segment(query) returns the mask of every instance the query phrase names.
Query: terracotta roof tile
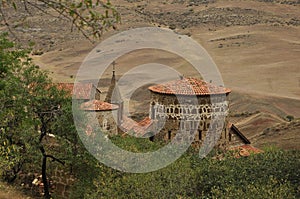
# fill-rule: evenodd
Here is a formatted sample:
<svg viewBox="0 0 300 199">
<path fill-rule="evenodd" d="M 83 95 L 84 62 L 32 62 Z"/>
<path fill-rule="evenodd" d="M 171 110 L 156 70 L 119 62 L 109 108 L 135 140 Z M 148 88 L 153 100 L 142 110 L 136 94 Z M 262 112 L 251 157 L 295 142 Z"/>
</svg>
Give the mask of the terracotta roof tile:
<svg viewBox="0 0 300 199">
<path fill-rule="evenodd" d="M 123 122 L 121 126 L 121 129 L 126 132 L 132 130 L 138 135 L 143 136 L 146 132 L 147 134 L 147 129 L 149 128 L 152 123 L 152 120 L 149 118 L 148 117 L 139 122 L 135 122 L 135 121 L 125 116 L 123 118 Z"/>
<path fill-rule="evenodd" d="M 126 132 L 130 131 L 133 127 L 134 126 L 136 125 L 136 122 L 133 120 L 125 116 L 123 116 L 123 121 L 121 125 L 121 130 L 125 132 Z"/>
<path fill-rule="evenodd" d="M 139 125 L 143 127 L 147 127 L 151 125 L 153 121 L 148 117 L 145 118 L 137 124 L 139 124 Z"/>
<path fill-rule="evenodd" d="M 230 150 L 239 152 L 236 155 L 235 153 L 235 157 L 246 157 L 251 155 L 252 154 L 256 154 L 261 153 L 264 151 L 262 150 L 261 150 L 252 146 L 247 144 L 248 145 L 244 145 L 230 148 Z"/>
<path fill-rule="evenodd" d="M 89 101 L 81 104 L 80 108 L 83 110 L 88 111 L 104 111 L 115 110 L 119 108 L 117 105 L 115 105 L 105 102 L 98 100 L 91 100 L 93 101 Z"/>
<path fill-rule="evenodd" d="M 171 81 L 166 83 L 153 86 L 149 87 L 149 91 L 150 90 L 157 93 L 167 94 L 184 95 L 207 95 L 226 94 L 231 92 L 231 90 L 230 89 L 219 86 L 217 86 L 211 83 L 208 83 L 200 79 L 194 78 L 183 78 L 183 79 Z"/>
<path fill-rule="evenodd" d="M 94 87 L 92 83 L 74 83 L 76 84 L 70 83 L 57 83 L 55 84 L 58 89 L 64 90 L 70 94 L 71 95 L 73 95 L 73 98 L 78 99 L 90 99 L 91 97 L 93 87 Z"/>
</svg>

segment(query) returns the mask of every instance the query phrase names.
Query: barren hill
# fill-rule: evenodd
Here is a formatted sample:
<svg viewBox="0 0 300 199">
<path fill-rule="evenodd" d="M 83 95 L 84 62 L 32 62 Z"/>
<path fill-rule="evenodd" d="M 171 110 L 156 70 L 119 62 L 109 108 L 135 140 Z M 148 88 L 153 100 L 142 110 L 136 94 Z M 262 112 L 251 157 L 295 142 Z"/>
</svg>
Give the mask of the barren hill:
<svg viewBox="0 0 300 199">
<path fill-rule="evenodd" d="M 211 56 L 216 63 L 224 80 L 225 86 L 232 89 L 230 109 L 230 120 L 238 126 L 257 146 L 261 146 L 265 143 L 272 143 L 284 148 L 295 148 L 300 149 L 300 135 L 299 120 L 287 121 L 287 116 L 300 117 L 300 0 L 251 0 L 247 1 L 237 0 L 154 0 L 150 1 L 134 0 L 111 0 L 121 14 L 122 20 L 118 30 L 106 33 L 103 40 L 113 34 L 135 27 L 154 26 L 167 27 L 180 34 L 186 34 L 201 44 Z M 9 19 L 15 25 L 16 33 L 24 43 L 35 42 L 35 50 L 34 61 L 44 69 L 50 70 L 55 81 L 72 82 L 84 58 L 95 46 L 86 40 L 76 32 L 70 33 L 70 22 L 46 15 L 36 9 L 32 15 L 24 14 L 19 15 L 11 13 Z M 141 51 L 134 54 L 122 57 L 118 61 L 117 72 L 119 77 L 134 66 L 150 61 L 170 65 L 187 76 L 197 76 L 194 70 L 180 59 L 166 53 Z M 131 111 L 146 115 L 148 110 L 147 105 L 146 85 L 136 91 L 131 99 Z M 104 83 L 99 86 L 105 92 L 112 72 L 107 71 L 102 78 Z"/>
</svg>

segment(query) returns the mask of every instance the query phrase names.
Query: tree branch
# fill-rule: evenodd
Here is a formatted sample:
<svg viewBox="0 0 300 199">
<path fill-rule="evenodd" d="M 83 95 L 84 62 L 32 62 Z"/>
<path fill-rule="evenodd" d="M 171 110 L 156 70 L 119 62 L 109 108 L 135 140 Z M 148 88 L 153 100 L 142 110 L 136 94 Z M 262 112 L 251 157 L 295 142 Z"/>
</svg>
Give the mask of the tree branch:
<svg viewBox="0 0 300 199">
<path fill-rule="evenodd" d="M 44 155 L 48 158 L 51 158 L 54 163 L 55 161 L 61 163 L 59 164 L 65 165 L 65 162 L 51 155 Z"/>
<path fill-rule="evenodd" d="M 53 162 L 54 161 L 61 163 L 59 164 L 65 165 L 65 162 L 57 158 L 52 155 L 50 155 L 46 154 L 45 150 L 43 146 L 41 146 L 39 147 L 41 152 L 43 156 L 47 158 L 51 158 Z"/>
<path fill-rule="evenodd" d="M 8 29 L 9 31 L 18 42 L 20 42 L 19 38 L 15 35 L 10 26 L 2 9 L 2 5 L 0 5 L 0 13 L 3 19 L 5 25 Z"/>
<path fill-rule="evenodd" d="M 98 0 L 94 1 L 80 1 L 75 3 L 65 0 L 35 0 L 37 1 L 22 0 L 24 1 L 18 0 L 23 4 L 25 11 L 30 14 L 30 10 L 29 6 L 37 9 L 43 13 L 57 18 L 62 18 L 68 20 L 72 23 L 71 32 L 74 26 L 86 39 L 93 43 L 94 43 L 91 37 L 101 37 L 104 30 L 111 27 L 115 28 L 114 24 L 120 22 L 120 15 L 110 3 Z M 4 4 L 0 5 L 0 13 L 3 17 L 3 20 L 11 33 L 16 38 L 17 38 L 5 17 L 4 13 L 2 9 Z M 47 8 L 53 9 L 60 16 L 55 16 L 50 13 L 41 6 L 45 6 Z M 94 9 L 96 7 L 101 7 L 103 13 L 99 12 Z M 11 6 L 16 7 L 14 2 L 7 3 Z M 38 4 L 42 3 L 43 5 Z"/>
</svg>

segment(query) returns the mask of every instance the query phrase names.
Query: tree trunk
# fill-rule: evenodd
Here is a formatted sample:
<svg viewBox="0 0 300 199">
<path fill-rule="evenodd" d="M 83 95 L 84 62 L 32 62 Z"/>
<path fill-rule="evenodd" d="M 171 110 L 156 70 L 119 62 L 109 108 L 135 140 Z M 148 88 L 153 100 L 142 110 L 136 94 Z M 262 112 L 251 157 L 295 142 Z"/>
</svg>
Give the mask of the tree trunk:
<svg viewBox="0 0 300 199">
<path fill-rule="evenodd" d="M 47 157 L 44 153 L 43 155 L 42 166 L 42 180 L 44 187 L 44 198 L 46 199 L 50 199 L 49 186 L 47 179 L 46 173 L 47 165 Z"/>
</svg>

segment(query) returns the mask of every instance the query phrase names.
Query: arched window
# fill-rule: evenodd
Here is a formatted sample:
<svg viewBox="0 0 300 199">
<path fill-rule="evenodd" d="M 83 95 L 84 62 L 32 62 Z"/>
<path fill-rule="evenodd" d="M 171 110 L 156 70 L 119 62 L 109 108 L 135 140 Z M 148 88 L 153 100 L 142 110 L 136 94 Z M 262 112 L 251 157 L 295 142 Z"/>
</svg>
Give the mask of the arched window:
<svg viewBox="0 0 300 199">
<path fill-rule="evenodd" d="M 174 113 L 177 114 L 179 113 L 179 110 L 176 106 L 175 109 Z"/>
</svg>

